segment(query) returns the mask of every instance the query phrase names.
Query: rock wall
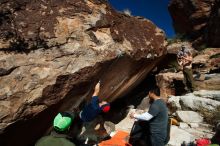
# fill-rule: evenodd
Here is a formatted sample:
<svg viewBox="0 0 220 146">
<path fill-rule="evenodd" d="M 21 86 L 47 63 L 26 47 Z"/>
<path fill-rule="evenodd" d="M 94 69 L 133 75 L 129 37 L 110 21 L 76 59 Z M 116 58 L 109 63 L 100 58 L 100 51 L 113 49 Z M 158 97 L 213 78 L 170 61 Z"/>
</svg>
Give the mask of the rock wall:
<svg viewBox="0 0 220 146">
<path fill-rule="evenodd" d="M 219 116 L 220 103 L 219 100 L 220 94 L 219 90 L 200 90 L 181 96 L 171 96 L 168 101 L 169 108 L 172 115 L 177 121 L 176 126 L 172 125 L 171 128 L 170 138 L 169 144 L 172 146 L 181 145 L 184 140 L 187 144 L 191 142 L 196 140 L 194 139 L 207 138 L 211 139 L 214 135 L 213 128 L 219 121 L 220 117 Z M 177 134 L 181 132 L 181 135 Z"/>
<path fill-rule="evenodd" d="M 219 71 L 220 65 L 220 59 L 219 55 L 220 53 L 220 49 L 218 48 L 207 48 L 201 51 L 200 52 L 195 50 L 189 42 L 177 42 L 171 44 L 167 46 L 167 54 L 157 67 L 158 67 L 159 72 L 156 76 L 156 81 L 159 88 L 160 86 L 161 95 L 166 101 L 170 94 L 171 95 L 181 95 L 186 92 L 184 82 L 184 77 L 181 69 L 177 62 L 176 55 L 181 48 L 182 45 L 186 46 L 192 53 L 193 57 L 192 66 L 193 75 L 195 83 L 197 89 L 195 90 L 220 90 L 220 81 L 219 77 L 220 77 Z"/>
<path fill-rule="evenodd" d="M 172 0 L 169 5 L 168 8 L 170 13 L 173 20 L 173 25 L 176 32 L 177 33 L 193 41 L 195 47 L 197 45 L 205 44 L 212 47 L 219 47 L 220 45 L 218 40 L 219 32 L 219 11 L 219 1 L 217 0 L 205 0 L 207 1 L 199 0 Z"/>
<path fill-rule="evenodd" d="M 211 16 L 208 22 L 206 34 L 205 32 L 205 39 L 207 42 L 209 46 L 218 47 L 220 46 L 219 44 L 220 40 L 219 36 L 220 32 L 219 25 L 220 27 L 220 1 L 218 0 L 216 0 L 216 2 L 212 9 Z"/>
<path fill-rule="evenodd" d="M 49 127 L 54 116 L 58 111 L 67 110 L 71 110 L 76 107 L 85 100 L 89 100 L 96 82 L 101 79 L 101 89 L 100 98 L 111 101 L 123 96 L 137 85 L 157 64 L 166 52 L 166 44 L 164 32 L 155 26 L 151 21 L 138 17 L 133 17 L 114 11 L 105 0 L 89 0 L 85 1 L 79 0 L 67 1 L 57 0 L 48 1 L 20 0 L 4 0 L 0 2 L 0 111 L 0 145 L 4 146 L 19 145 L 32 145 Z"/>
</svg>

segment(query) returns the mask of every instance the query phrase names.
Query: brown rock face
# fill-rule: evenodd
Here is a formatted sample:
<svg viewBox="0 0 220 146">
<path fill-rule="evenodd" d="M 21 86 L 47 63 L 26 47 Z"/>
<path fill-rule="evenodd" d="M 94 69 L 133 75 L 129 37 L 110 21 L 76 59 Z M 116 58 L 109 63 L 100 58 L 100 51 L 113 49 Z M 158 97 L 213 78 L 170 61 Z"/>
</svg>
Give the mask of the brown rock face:
<svg viewBox="0 0 220 146">
<path fill-rule="evenodd" d="M 166 45 L 164 33 L 151 22 L 148 20 L 117 13 L 103 0 L 89 0 L 85 1 L 79 0 L 68 0 L 64 1 L 60 0 L 45 1 L 15 0 L 4 0 L 0 2 L 0 111 L 0 145 L 6 146 L 17 145 L 32 145 L 49 127 L 54 116 L 58 111 L 71 110 L 75 107 L 79 106 L 81 102 L 90 98 L 95 83 L 101 79 L 101 89 L 100 98 L 111 101 L 123 96 L 137 85 L 157 64 L 166 51 L 165 46 Z"/>
<path fill-rule="evenodd" d="M 212 10 L 210 19 L 209 19 L 207 27 L 207 33 L 205 33 L 205 38 L 209 46 L 218 47 L 220 46 L 220 26 L 219 28 L 220 24 L 220 0 L 216 0 L 216 2 Z"/>
<path fill-rule="evenodd" d="M 172 0 L 169 5 L 168 8 L 170 13 L 173 20 L 173 25 L 176 32 L 177 33 L 181 34 L 187 37 L 193 41 L 195 45 L 205 43 L 209 46 L 214 47 L 219 47 L 220 45 L 219 37 L 218 37 L 220 33 L 219 32 L 219 9 L 220 5 L 218 0 Z"/>
<path fill-rule="evenodd" d="M 209 18 L 211 10 L 211 7 L 214 1 L 215 0 L 208 0 L 204 1 L 200 0 L 172 0 L 170 3 L 168 8 L 170 13 L 173 20 L 173 24 L 176 32 L 178 33 L 185 34 L 191 36 L 192 36 L 195 38 L 199 37 L 201 34 L 201 32 L 203 32 Z"/>
<path fill-rule="evenodd" d="M 197 54 L 193 57 L 192 68 L 194 73 L 194 77 L 196 88 L 196 90 L 219 90 L 220 88 L 219 67 L 220 69 L 220 57 L 219 59 L 220 49 L 218 48 L 208 48 L 202 51 L 195 53 L 195 50 L 191 47 L 189 43 L 185 42 L 183 43 L 174 43 L 168 46 L 167 47 L 167 53 L 166 57 L 163 57 L 167 60 L 163 60 L 158 66 L 161 66 L 161 63 L 166 62 L 168 63 L 164 65 L 170 64 L 165 69 L 158 74 L 156 76 L 156 80 L 157 84 L 160 89 L 161 93 L 161 97 L 164 97 L 165 101 L 166 101 L 169 96 L 172 95 L 177 95 L 177 96 L 181 95 L 185 92 L 184 77 L 182 72 L 176 60 L 176 54 L 178 50 L 180 50 L 182 44 L 183 44 L 189 48 L 193 54 Z"/>
</svg>

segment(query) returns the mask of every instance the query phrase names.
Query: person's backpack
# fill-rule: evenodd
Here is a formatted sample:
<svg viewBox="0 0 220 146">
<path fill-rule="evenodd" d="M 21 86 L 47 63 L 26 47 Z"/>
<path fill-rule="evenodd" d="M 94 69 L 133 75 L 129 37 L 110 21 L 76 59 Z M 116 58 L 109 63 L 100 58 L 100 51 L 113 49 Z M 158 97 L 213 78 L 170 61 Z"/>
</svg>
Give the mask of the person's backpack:
<svg viewBox="0 0 220 146">
<path fill-rule="evenodd" d="M 135 121 L 131 130 L 130 134 L 129 143 L 133 145 L 131 146 L 144 146 L 149 145 L 146 143 L 150 142 L 150 140 L 146 138 L 149 138 L 149 123 L 146 121 Z"/>
</svg>

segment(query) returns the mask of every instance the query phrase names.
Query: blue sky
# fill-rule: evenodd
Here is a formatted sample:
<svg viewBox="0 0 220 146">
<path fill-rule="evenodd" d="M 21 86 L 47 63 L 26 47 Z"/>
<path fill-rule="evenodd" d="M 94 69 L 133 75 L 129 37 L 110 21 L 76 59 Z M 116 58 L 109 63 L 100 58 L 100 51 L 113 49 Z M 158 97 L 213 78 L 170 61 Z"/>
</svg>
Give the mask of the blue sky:
<svg viewBox="0 0 220 146">
<path fill-rule="evenodd" d="M 172 21 L 167 7 L 168 7 L 169 0 L 109 0 L 109 1 L 114 8 L 119 11 L 124 11 L 122 10 L 128 9 L 131 11 L 131 15 L 136 16 L 142 16 L 150 20 L 159 27 L 164 30 L 166 34 L 169 38 L 174 36 L 175 34 L 172 25 Z"/>
</svg>

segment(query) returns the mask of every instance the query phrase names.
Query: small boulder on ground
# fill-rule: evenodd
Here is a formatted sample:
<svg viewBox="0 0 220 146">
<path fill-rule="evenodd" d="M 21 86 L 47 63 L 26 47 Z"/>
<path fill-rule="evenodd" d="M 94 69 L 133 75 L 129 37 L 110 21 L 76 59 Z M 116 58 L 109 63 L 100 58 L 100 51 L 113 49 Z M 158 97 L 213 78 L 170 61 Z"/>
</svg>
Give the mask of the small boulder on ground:
<svg viewBox="0 0 220 146">
<path fill-rule="evenodd" d="M 196 112 L 192 111 L 177 111 L 176 114 L 177 112 L 177 116 L 182 122 L 189 123 L 198 123 L 203 122 L 203 117 Z"/>
<path fill-rule="evenodd" d="M 184 129 L 189 128 L 189 125 L 187 124 L 188 123 L 180 122 L 179 128 Z"/>
<path fill-rule="evenodd" d="M 184 130 L 181 129 L 176 126 L 171 126 L 170 136 L 170 140 L 168 144 L 170 146 L 180 146 L 183 142 L 184 140 L 187 144 L 188 143 L 195 140 L 195 137 L 189 133 Z"/>
</svg>

